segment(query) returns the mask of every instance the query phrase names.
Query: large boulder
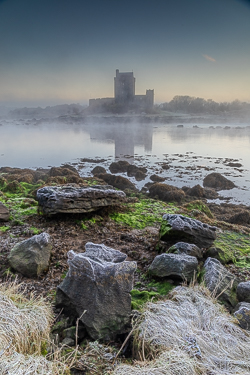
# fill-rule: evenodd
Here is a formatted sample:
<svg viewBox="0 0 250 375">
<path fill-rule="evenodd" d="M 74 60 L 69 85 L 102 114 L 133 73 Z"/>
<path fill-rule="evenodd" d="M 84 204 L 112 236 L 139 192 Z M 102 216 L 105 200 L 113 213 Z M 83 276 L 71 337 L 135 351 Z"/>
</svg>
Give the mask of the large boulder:
<svg viewBox="0 0 250 375">
<path fill-rule="evenodd" d="M 237 287 L 236 294 L 237 292 L 237 297 L 240 302 L 246 302 L 250 303 L 250 281 L 245 281 L 247 282 L 240 282 Z"/>
<path fill-rule="evenodd" d="M 81 322 L 84 324 L 89 335 L 94 339 L 99 339 L 110 340 L 120 333 L 124 333 L 127 329 L 130 321 L 131 307 L 131 297 L 130 292 L 133 287 L 133 283 L 134 273 L 136 269 L 136 262 L 124 261 L 126 255 L 105 246 L 88 243 L 86 246 L 86 253 L 75 254 L 72 250 L 68 253 L 68 258 L 69 270 L 64 280 L 58 287 L 56 297 L 56 305 L 63 308 L 66 313 L 80 317 Z"/>
<path fill-rule="evenodd" d="M 248 330 L 250 330 L 250 303 L 246 302 L 239 302 L 241 303 L 237 304 L 234 310 L 234 315 L 235 317 L 238 321 L 241 328 Z"/>
<path fill-rule="evenodd" d="M 161 225 L 160 234 L 161 240 L 167 240 L 175 238 L 179 240 L 184 240 L 184 242 L 192 243 L 196 245 L 201 248 L 209 248 L 212 244 L 216 237 L 216 227 L 209 225 L 200 221 L 176 214 L 164 214 L 163 217 L 163 221 Z"/>
<path fill-rule="evenodd" d="M 71 213 L 85 213 L 95 211 L 103 207 L 115 205 L 119 203 L 125 196 L 125 192 L 114 190 L 113 187 L 109 186 L 96 185 L 91 187 L 78 187 L 71 185 L 64 185 L 62 186 L 47 186 L 42 188 L 37 191 L 37 198 L 40 211 L 44 214 Z"/>
<path fill-rule="evenodd" d="M 171 185 L 166 184 L 162 183 L 159 182 L 154 184 L 150 187 L 149 188 L 149 193 L 150 197 L 155 198 L 168 202 L 174 201 L 178 202 L 182 201 L 185 196 L 185 194 L 183 190 Z"/>
<path fill-rule="evenodd" d="M 229 303 L 233 306 L 237 305 L 236 304 L 236 290 L 238 283 L 238 281 L 235 276 L 231 273 L 221 264 L 218 259 L 208 257 L 204 265 L 204 279 L 206 286 L 214 296 L 219 298 Z"/>
<path fill-rule="evenodd" d="M 247 225 L 250 224 L 250 212 L 247 210 L 241 210 L 241 211 L 236 213 L 229 218 L 228 221 L 233 224 L 243 225 Z"/>
<path fill-rule="evenodd" d="M 194 276 L 197 270 L 198 264 L 197 258 L 195 257 L 184 254 L 173 254 L 161 254 L 156 256 L 149 268 L 149 272 L 153 275 L 159 277 L 173 276 L 177 276 L 185 280 L 190 281 Z"/>
<path fill-rule="evenodd" d="M 202 251 L 199 247 L 194 244 L 192 244 L 184 242 L 178 242 L 169 248 L 168 251 L 170 253 L 184 254 L 196 257 L 198 259 L 202 259 L 203 256 Z"/>
<path fill-rule="evenodd" d="M 104 174 L 106 173 L 106 169 L 104 167 L 100 166 L 97 166 L 93 168 L 91 172 L 94 176 L 100 174 Z"/>
<path fill-rule="evenodd" d="M 43 273 L 48 270 L 49 266 L 49 262 L 52 248 L 51 241 L 49 234 L 44 232 L 38 235 L 36 235 L 15 245 L 10 252 L 9 259 L 10 266 L 15 270 L 19 272 L 23 275 L 29 277 L 35 277 L 39 276 Z"/>
<path fill-rule="evenodd" d="M 213 172 L 205 177 L 203 181 L 203 185 L 204 187 L 213 188 L 217 190 L 227 190 L 231 189 L 235 187 L 235 184 L 231 181 L 219 173 Z"/>
<path fill-rule="evenodd" d="M 205 196 L 204 188 L 202 187 L 198 184 L 194 186 L 193 187 L 188 189 L 185 191 L 186 195 L 193 196 L 199 198 L 201 198 Z"/>
<path fill-rule="evenodd" d="M 0 204 L 0 221 L 8 221 L 10 216 L 10 214 L 8 209 L 1 201 Z"/>
<path fill-rule="evenodd" d="M 122 176 L 116 176 L 111 174 L 105 173 L 106 174 L 101 174 L 95 175 L 99 178 L 103 180 L 110 185 L 111 185 L 116 188 L 123 190 L 130 190 L 135 191 L 137 190 L 134 184 L 126 178 Z"/>
</svg>

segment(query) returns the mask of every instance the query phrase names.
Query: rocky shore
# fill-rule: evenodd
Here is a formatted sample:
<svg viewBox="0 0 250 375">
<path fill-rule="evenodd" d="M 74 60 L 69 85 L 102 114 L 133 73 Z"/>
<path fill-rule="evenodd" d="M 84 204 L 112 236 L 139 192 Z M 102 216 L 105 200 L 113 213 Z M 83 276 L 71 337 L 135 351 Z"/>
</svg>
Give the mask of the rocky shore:
<svg viewBox="0 0 250 375">
<path fill-rule="evenodd" d="M 81 177 L 74 166 L 67 164 L 60 167 L 33 170 L 4 167 L 0 168 L 0 285 L 11 284 L 15 278 L 28 299 L 31 294 L 43 297 L 53 305 L 55 319 L 50 329 L 50 339 L 59 347 L 71 352 L 77 347 L 77 354 L 71 370 L 71 374 L 113 373 L 116 364 L 137 359 L 132 347 L 138 339 L 135 334 L 136 319 L 144 314 L 146 302 L 168 301 L 168 293 L 181 285 L 198 284 L 205 286 L 212 298 L 217 297 L 234 319 L 236 325 L 246 329 L 250 328 L 250 257 L 250 206 L 210 203 L 220 190 L 233 189 L 234 183 L 217 172 L 208 173 L 201 186 L 177 188 L 164 182 L 159 175 L 150 176 L 152 182 L 139 191 L 129 179 L 119 175 L 120 171 L 139 180 L 147 174 L 146 168 L 137 167 L 125 161 L 111 163 L 108 172 L 98 164 L 92 171 L 93 177 Z M 149 351 L 142 359 L 151 359 Z"/>
</svg>

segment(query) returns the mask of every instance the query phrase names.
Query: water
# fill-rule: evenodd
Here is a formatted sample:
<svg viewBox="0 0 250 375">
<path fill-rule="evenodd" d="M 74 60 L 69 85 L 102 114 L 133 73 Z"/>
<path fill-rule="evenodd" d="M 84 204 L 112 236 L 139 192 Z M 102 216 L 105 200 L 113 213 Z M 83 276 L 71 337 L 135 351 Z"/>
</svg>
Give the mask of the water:
<svg viewBox="0 0 250 375">
<path fill-rule="evenodd" d="M 118 123 L 113 119 L 102 121 L 99 117 L 99 124 L 70 121 L 64 119 L 50 122 L 31 120 L 0 120 L 0 165 L 3 166 L 35 168 L 39 167 L 58 166 L 64 163 L 71 163 L 78 167 L 81 175 L 86 176 L 91 176 L 91 169 L 97 165 L 103 165 L 107 170 L 110 163 L 119 158 L 125 159 L 139 166 L 146 166 L 148 170 L 148 176 L 144 181 L 136 182 L 132 177 L 131 179 L 140 189 L 145 183 L 150 181 L 149 176 L 156 173 L 165 178 L 167 183 L 180 187 L 201 184 L 204 177 L 213 171 L 221 173 L 235 183 L 237 188 L 227 191 L 220 192 L 221 196 L 233 203 L 239 203 L 250 204 L 250 127 L 248 123 L 242 124 L 218 125 L 189 123 L 185 125 L 152 123 L 146 124 Z M 81 158 L 105 159 L 103 163 L 81 162 Z M 170 169 L 164 170 L 160 167 L 163 162 L 170 164 Z M 229 166 L 229 162 L 242 164 L 238 168 Z"/>
</svg>

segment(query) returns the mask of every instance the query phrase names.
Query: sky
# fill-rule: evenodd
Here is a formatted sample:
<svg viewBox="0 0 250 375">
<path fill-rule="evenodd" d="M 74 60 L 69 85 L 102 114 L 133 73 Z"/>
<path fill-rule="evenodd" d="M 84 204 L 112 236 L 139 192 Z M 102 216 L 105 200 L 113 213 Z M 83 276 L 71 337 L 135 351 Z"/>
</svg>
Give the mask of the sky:
<svg viewBox="0 0 250 375">
<path fill-rule="evenodd" d="M 74 103 L 87 104 L 89 98 L 114 97 L 114 78 L 116 68 L 122 72 L 133 71 L 136 79 L 136 94 L 145 94 L 146 89 L 155 89 L 155 103 L 169 102 L 175 95 L 188 95 L 223 102 L 237 99 L 250 102 L 250 0 L 95 0 L 0 0 L 0 105 L 31 106 L 42 106 L 66 103 Z"/>
</svg>

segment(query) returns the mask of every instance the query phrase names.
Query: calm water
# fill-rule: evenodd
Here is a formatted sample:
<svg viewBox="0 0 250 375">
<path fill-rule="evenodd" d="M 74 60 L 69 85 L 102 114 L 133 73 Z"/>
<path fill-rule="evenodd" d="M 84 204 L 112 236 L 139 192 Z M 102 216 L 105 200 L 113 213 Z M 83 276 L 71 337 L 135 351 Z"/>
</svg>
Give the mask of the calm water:
<svg viewBox="0 0 250 375">
<path fill-rule="evenodd" d="M 101 124 L 89 124 L 57 122 L 40 122 L 29 120 L 0 120 L 0 166 L 27 167 L 31 168 L 57 166 L 69 162 L 77 166 L 81 175 L 91 175 L 91 169 L 98 164 L 80 161 L 84 158 L 102 158 L 106 160 L 100 164 L 107 168 L 109 164 L 117 158 L 121 158 L 140 166 L 145 166 L 149 169 L 148 176 L 157 173 L 166 178 L 166 182 L 180 187 L 185 185 L 192 186 L 198 183 L 202 184 L 203 177 L 213 171 L 219 172 L 235 182 L 237 188 L 219 194 L 225 197 L 230 197 L 232 202 L 250 205 L 250 124 L 241 124 L 219 125 L 203 124 L 195 125 L 191 123 L 179 127 L 175 124 L 127 124 L 121 123 Z M 243 167 L 235 168 L 226 165 L 230 162 L 240 163 Z M 161 162 L 167 162 L 170 166 L 170 170 L 162 170 Z M 146 182 L 151 180 L 147 179 L 138 183 L 132 178 L 138 187 L 143 187 Z"/>
</svg>

